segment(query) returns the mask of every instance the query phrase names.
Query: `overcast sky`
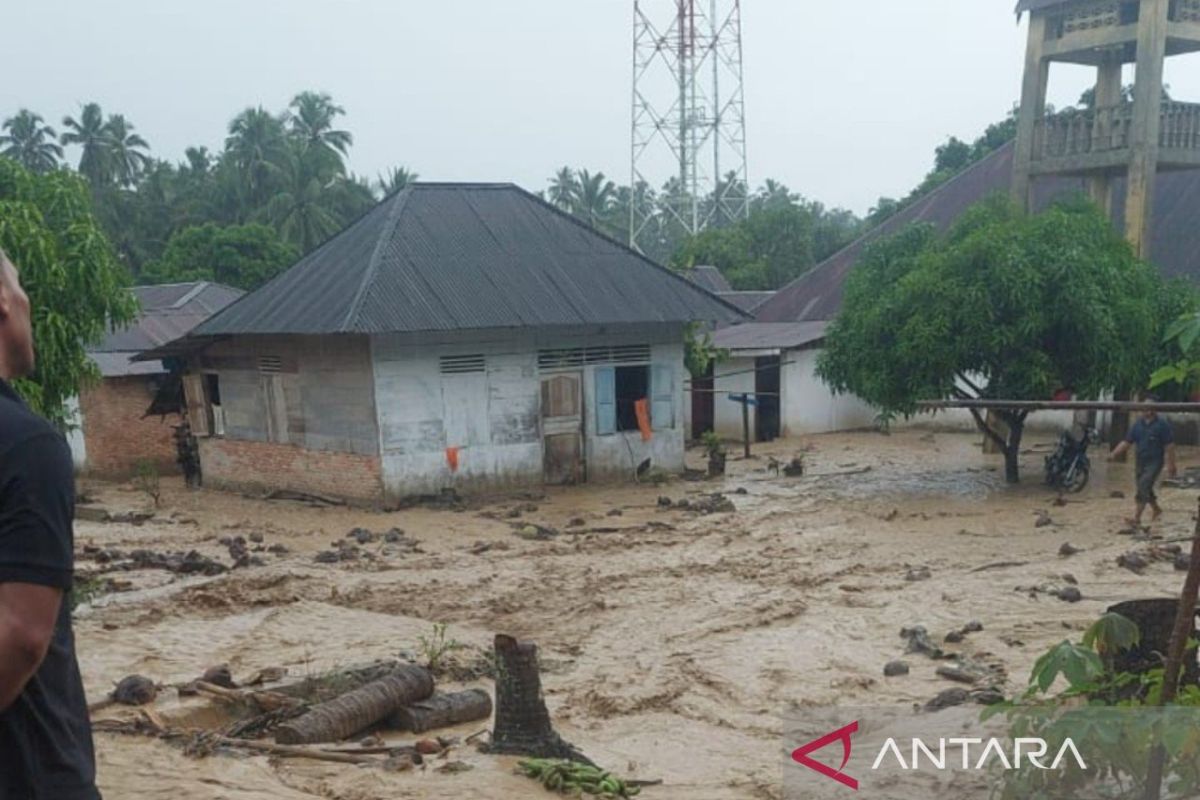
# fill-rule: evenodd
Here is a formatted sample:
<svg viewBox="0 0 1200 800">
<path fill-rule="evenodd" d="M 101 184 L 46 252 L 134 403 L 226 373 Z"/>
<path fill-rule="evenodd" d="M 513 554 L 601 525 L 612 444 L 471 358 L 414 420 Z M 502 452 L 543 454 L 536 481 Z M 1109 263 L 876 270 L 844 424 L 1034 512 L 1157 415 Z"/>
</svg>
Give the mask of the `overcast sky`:
<svg viewBox="0 0 1200 800">
<path fill-rule="evenodd" d="M 189 144 L 219 149 L 230 117 L 251 104 L 281 111 L 296 92 L 310 88 L 329 91 L 349 112 L 343 123 L 356 137 L 350 167 L 371 177 L 393 165 L 407 165 L 428 180 L 512 181 L 541 190 L 554 169 L 566 164 L 600 170 L 622 183 L 629 181 L 633 0 L 61 0 L 7 1 L 0 59 L 0 117 L 28 106 L 56 124 L 91 99 L 130 118 L 160 156 L 178 160 Z M 929 169 L 933 148 L 950 134 L 970 139 L 1007 111 L 1018 96 L 1025 35 L 1012 14 L 1013 0 L 743 0 L 750 181 L 774 177 L 804 195 L 863 214 L 880 195 L 903 196 Z M 1179 99 L 1200 100 L 1200 61 L 1191 56 L 1168 66 L 1168 82 Z M 1091 80 L 1082 68 L 1055 68 L 1050 99 L 1061 106 L 1074 101 Z"/>
</svg>

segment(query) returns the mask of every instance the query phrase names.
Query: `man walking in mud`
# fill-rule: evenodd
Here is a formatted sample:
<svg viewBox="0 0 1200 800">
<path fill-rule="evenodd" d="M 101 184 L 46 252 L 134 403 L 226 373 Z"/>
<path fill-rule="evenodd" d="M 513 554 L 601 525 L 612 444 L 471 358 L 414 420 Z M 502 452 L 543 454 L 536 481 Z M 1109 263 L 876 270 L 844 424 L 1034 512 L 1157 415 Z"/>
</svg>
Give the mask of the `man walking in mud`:
<svg viewBox="0 0 1200 800">
<path fill-rule="evenodd" d="M 98 800 L 92 740 L 85 697 L 75 655 L 69 603 L 66 598 L 72 587 L 74 484 L 71 454 L 62 435 L 25 405 L 8 382 L 31 373 L 35 365 L 29 301 L 21 287 L 17 270 L 0 250 L 0 800 Z"/>
<path fill-rule="evenodd" d="M 1165 466 L 1169 477 L 1175 477 L 1177 471 L 1176 454 L 1172 428 L 1169 422 L 1159 416 L 1154 409 L 1145 411 L 1131 428 L 1125 440 L 1113 450 L 1109 460 L 1117 460 L 1136 444 L 1136 514 L 1128 523 L 1139 528 L 1145 511 L 1148 505 L 1152 513 L 1151 522 L 1156 521 L 1163 515 L 1155 491 L 1155 485 Z M 1155 397 L 1145 397 L 1144 402 L 1158 402 Z"/>
</svg>

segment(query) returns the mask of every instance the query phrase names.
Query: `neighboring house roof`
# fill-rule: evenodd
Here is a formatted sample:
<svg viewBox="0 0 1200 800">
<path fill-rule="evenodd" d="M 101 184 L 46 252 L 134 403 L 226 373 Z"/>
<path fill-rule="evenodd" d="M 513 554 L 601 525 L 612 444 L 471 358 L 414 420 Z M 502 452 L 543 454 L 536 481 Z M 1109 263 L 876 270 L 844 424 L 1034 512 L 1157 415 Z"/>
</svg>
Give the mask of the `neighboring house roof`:
<svg viewBox="0 0 1200 800">
<path fill-rule="evenodd" d="M 166 285 L 134 287 L 132 291 L 140 305 L 139 315 L 130 325 L 112 332 L 98 345 L 89 349 L 88 354 L 97 365 L 103 378 L 162 373 L 161 364 L 131 361 L 135 355 L 186 335 L 212 315 L 244 295 L 241 290 L 219 284 L 201 281 Z"/>
<path fill-rule="evenodd" d="M 713 345 L 719 349 L 732 351 L 747 350 L 783 350 L 799 348 L 823 340 L 827 323 L 822 321 L 812 322 L 778 323 L 746 323 L 717 330 L 713 336 Z"/>
<path fill-rule="evenodd" d="M 784 322 L 832 320 L 840 310 L 845 280 L 869 244 L 917 222 L 931 223 L 941 230 L 948 228 L 967 208 L 991 195 L 1009 192 L 1013 170 L 1013 146 L 1009 144 L 970 167 L 940 187 L 914 202 L 806 274 L 777 292 L 775 296 L 756 309 L 755 316 L 759 322 Z M 1200 280 L 1200 170 L 1160 173 L 1157 180 L 1151 248 L 1151 259 L 1167 277 L 1185 276 Z M 1061 196 L 1085 191 L 1084 178 L 1044 178 L 1035 180 L 1036 205 L 1042 209 Z M 1125 180 L 1121 178 L 1113 182 L 1115 220 L 1124 217 Z"/>
<path fill-rule="evenodd" d="M 722 294 L 732 292 L 733 288 L 717 267 L 713 266 L 696 266 L 683 273 L 688 280 L 714 294 Z"/>
<path fill-rule="evenodd" d="M 728 291 L 717 293 L 720 298 L 735 305 L 747 313 L 751 312 L 775 295 L 773 291 Z"/>
<path fill-rule="evenodd" d="M 741 311 L 512 184 L 416 184 L 390 197 L 279 276 L 196 328 L 195 337 L 262 334 L 358 334 L 635 323 L 729 322 L 745 318 Z"/>
</svg>

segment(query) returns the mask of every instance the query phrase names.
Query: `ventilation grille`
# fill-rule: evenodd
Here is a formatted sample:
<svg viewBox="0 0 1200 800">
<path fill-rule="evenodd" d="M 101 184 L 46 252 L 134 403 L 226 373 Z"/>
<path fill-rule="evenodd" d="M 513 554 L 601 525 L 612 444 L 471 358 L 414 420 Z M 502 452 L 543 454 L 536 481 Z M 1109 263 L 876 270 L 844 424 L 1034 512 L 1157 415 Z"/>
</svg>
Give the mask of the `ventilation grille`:
<svg viewBox="0 0 1200 800">
<path fill-rule="evenodd" d="M 267 356 L 258 358 L 258 364 L 259 372 L 265 374 L 278 374 L 282 372 L 282 361 L 281 357 L 273 356 Z"/>
<path fill-rule="evenodd" d="M 581 367 L 586 365 L 609 364 L 644 363 L 651 361 L 650 345 L 626 345 L 624 346 L 606 346 L 582 348 L 540 350 L 538 356 L 539 370 L 549 370 Z"/>
<path fill-rule="evenodd" d="M 486 360 L 484 355 L 465 355 L 463 356 L 444 356 L 440 358 L 440 372 L 444 375 L 481 373 L 486 371 Z"/>
</svg>

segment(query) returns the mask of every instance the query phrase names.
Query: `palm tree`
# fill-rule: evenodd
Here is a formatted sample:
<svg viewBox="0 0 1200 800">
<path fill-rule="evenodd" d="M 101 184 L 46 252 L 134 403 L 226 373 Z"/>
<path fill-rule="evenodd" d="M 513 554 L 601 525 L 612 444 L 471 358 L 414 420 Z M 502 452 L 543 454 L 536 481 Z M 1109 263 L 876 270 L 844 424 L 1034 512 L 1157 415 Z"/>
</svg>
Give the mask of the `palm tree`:
<svg viewBox="0 0 1200 800">
<path fill-rule="evenodd" d="M 14 116 L 4 121 L 3 128 L 7 133 L 0 136 L 0 145 L 6 146 L 1 154 L 19 162 L 29 171 L 40 174 L 56 170 L 64 152 L 57 142 L 57 133 L 52 127 L 43 124 L 43 117 L 26 109 L 22 109 Z"/>
<path fill-rule="evenodd" d="M 616 195 L 616 185 L 601 172 L 593 174 L 586 170 L 580 170 L 578 174 L 578 191 L 575 214 L 586 221 L 594 228 L 599 229 L 609 218 Z"/>
<path fill-rule="evenodd" d="M 419 175 L 403 167 L 394 167 L 385 175 L 380 175 L 377 181 L 376 186 L 381 194 L 385 196 L 393 194 L 406 188 L 419 180 Z"/>
<path fill-rule="evenodd" d="M 548 196 L 551 203 L 564 211 L 573 212 L 577 204 L 579 193 L 579 182 L 574 171 L 565 166 L 556 172 L 550 183 L 551 183 Z"/>
<path fill-rule="evenodd" d="M 299 248 L 302 253 L 308 253 L 339 230 L 342 221 L 337 213 L 337 182 L 346 180 L 338 176 L 323 181 L 318 165 L 303 153 L 293 152 L 281 172 L 282 184 L 267 206 L 266 217 L 275 226 L 283 240 Z"/>
<path fill-rule="evenodd" d="M 149 150 L 149 145 L 144 138 L 134 132 L 134 127 L 122 114 L 116 114 L 109 117 L 104 127 L 110 140 L 109 160 L 113 176 L 124 187 L 133 186 L 152 161 L 144 150 Z"/>
<path fill-rule="evenodd" d="M 225 148 L 239 174 L 242 193 L 243 218 L 264 205 L 271 182 L 285 169 L 290 155 L 282 121 L 261 107 L 246 109 L 231 122 Z"/>
<path fill-rule="evenodd" d="M 83 149 L 77 170 L 83 175 L 96 187 L 106 183 L 111 174 L 111 160 L 112 140 L 106 126 L 102 110 L 98 103 L 85 104 L 78 119 L 68 116 L 63 119 L 63 125 L 66 129 L 59 139 L 63 145 L 78 145 Z"/>
<path fill-rule="evenodd" d="M 353 137 L 350 132 L 333 128 L 336 118 L 345 114 L 344 108 L 335 104 L 330 94 L 308 91 L 297 95 L 291 102 L 287 116 L 290 132 L 306 149 L 325 153 L 331 165 L 339 172 L 344 172 L 344 158 L 353 142 Z"/>
</svg>

